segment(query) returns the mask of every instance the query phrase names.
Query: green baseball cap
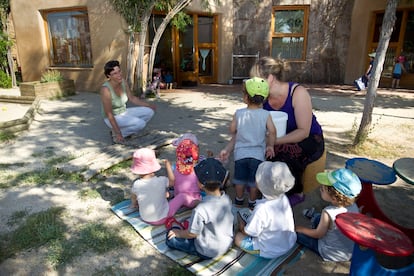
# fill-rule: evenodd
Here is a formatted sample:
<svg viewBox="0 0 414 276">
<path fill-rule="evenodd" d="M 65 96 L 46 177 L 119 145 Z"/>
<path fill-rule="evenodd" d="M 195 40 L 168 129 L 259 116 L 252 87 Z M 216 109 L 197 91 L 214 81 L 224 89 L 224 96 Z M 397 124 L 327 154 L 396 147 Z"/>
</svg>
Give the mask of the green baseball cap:
<svg viewBox="0 0 414 276">
<path fill-rule="evenodd" d="M 245 85 L 247 93 L 252 97 L 256 96 L 254 95 L 259 95 L 265 97 L 263 98 L 267 98 L 269 94 L 269 86 L 266 80 L 256 77 L 251 78 L 245 81 Z"/>
</svg>

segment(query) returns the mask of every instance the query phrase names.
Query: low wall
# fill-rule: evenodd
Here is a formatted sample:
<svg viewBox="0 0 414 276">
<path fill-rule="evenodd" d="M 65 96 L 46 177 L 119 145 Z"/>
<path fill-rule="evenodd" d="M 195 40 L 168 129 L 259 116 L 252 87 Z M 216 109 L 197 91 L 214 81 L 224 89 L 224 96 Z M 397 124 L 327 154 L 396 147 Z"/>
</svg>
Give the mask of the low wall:
<svg viewBox="0 0 414 276">
<path fill-rule="evenodd" d="M 32 97 L 32 101 L 26 97 L 1 96 L 0 101 L 6 102 L 19 103 L 32 103 L 31 106 L 22 118 L 4 122 L 0 122 L 0 133 L 10 133 L 15 134 L 28 129 L 40 105 L 40 99 Z M 19 98 L 23 98 L 20 101 Z"/>
</svg>

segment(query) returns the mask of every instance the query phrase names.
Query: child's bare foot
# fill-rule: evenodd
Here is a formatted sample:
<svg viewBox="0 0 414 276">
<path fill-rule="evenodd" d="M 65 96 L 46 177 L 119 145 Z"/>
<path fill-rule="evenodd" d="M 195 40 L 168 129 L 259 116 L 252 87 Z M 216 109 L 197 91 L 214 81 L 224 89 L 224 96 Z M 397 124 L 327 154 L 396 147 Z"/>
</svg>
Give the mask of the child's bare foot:
<svg viewBox="0 0 414 276">
<path fill-rule="evenodd" d="M 139 209 L 138 204 L 132 204 L 128 207 L 131 209 L 138 209 L 138 207 Z"/>
</svg>

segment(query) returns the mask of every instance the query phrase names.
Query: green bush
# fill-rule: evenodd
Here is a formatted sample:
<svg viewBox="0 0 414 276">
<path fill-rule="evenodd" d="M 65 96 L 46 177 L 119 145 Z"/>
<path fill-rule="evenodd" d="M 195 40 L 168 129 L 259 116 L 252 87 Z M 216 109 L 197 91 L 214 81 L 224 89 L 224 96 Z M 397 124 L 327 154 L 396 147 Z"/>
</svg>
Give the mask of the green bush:
<svg viewBox="0 0 414 276">
<path fill-rule="evenodd" d="M 52 82 L 59 81 L 63 80 L 63 77 L 60 71 L 50 69 L 48 70 L 42 74 L 41 78 L 41 82 Z"/>
<path fill-rule="evenodd" d="M 0 88 L 11 88 L 12 86 L 12 81 L 11 77 L 4 72 L 5 71 L 0 71 Z"/>
</svg>

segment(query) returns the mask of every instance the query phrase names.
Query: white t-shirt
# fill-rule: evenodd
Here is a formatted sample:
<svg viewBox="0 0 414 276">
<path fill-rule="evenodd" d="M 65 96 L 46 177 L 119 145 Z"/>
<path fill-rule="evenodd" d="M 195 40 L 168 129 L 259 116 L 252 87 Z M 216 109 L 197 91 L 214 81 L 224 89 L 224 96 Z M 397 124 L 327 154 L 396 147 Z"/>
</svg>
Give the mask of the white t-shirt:
<svg viewBox="0 0 414 276">
<path fill-rule="evenodd" d="M 294 227 L 294 222 L 293 213 L 287 197 L 283 195 L 278 198 L 273 200 L 264 199 L 256 201 L 256 205 L 251 216 L 250 216 L 244 229 L 247 234 L 252 237 L 253 243 L 254 250 L 260 250 L 260 256 L 266 258 L 276 258 L 286 253 L 295 245 L 297 237 Z"/>
<path fill-rule="evenodd" d="M 137 195 L 137 199 L 139 206 L 139 211 L 142 219 L 147 222 L 155 222 L 160 220 L 166 217 L 168 213 L 169 209 L 168 201 L 166 197 L 166 188 L 168 187 L 169 181 L 167 177 L 163 176 L 155 176 L 149 179 L 138 179 L 134 181 L 131 192 Z"/>
<path fill-rule="evenodd" d="M 347 212 L 358 213 L 359 211 L 357 206 L 355 203 L 350 206 L 344 207 L 329 206 L 323 209 L 330 217 L 332 222 L 332 226 L 327 232 L 325 236 L 319 239 L 318 244 L 318 250 L 322 258 L 326 261 L 348 261 L 351 259 L 353 250 L 354 242 L 345 236 L 337 227 L 335 220 L 337 215 L 343 213 Z"/>
</svg>

